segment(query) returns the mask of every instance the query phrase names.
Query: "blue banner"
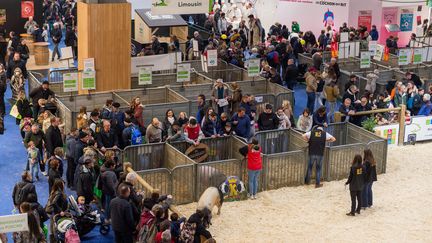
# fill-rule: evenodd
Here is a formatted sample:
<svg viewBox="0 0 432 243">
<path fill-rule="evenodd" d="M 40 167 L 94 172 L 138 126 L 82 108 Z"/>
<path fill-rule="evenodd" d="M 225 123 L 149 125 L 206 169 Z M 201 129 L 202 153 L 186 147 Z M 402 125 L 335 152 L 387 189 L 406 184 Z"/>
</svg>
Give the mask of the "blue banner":
<svg viewBox="0 0 432 243">
<path fill-rule="evenodd" d="M 400 31 L 412 31 L 413 27 L 413 17 L 414 17 L 413 13 L 403 13 L 401 14 L 400 23 Z"/>
</svg>

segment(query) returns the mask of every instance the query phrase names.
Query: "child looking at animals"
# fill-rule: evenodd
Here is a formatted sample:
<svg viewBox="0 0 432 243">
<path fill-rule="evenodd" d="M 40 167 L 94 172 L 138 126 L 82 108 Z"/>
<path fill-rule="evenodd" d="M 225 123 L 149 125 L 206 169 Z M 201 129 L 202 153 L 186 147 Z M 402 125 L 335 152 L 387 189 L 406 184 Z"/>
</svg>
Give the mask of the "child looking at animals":
<svg viewBox="0 0 432 243">
<path fill-rule="evenodd" d="M 38 171 L 38 167 L 40 160 L 39 151 L 36 147 L 33 141 L 29 141 L 28 144 L 27 155 L 28 153 L 28 161 L 27 166 L 30 171 L 30 173 L 32 176 L 32 178 L 36 178 L 37 181 L 39 181 Z"/>
</svg>

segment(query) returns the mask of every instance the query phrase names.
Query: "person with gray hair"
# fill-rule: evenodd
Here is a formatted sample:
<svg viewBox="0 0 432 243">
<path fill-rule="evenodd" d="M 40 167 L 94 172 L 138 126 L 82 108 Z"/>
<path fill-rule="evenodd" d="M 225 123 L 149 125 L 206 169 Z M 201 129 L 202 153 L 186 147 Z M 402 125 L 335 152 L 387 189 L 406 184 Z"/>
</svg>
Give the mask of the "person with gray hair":
<svg viewBox="0 0 432 243">
<path fill-rule="evenodd" d="M 61 58 L 61 54 L 59 50 L 59 45 L 62 39 L 62 31 L 58 23 L 56 23 L 54 24 L 54 28 L 51 32 L 51 35 L 54 46 L 52 57 L 52 62 L 53 62 L 56 55 L 59 60 Z"/>
<path fill-rule="evenodd" d="M 431 95 L 426 93 L 426 94 L 423 95 L 423 105 L 422 105 L 418 114 L 419 115 L 429 116 L 431 114 L 432 110 Z"/>
</svg>

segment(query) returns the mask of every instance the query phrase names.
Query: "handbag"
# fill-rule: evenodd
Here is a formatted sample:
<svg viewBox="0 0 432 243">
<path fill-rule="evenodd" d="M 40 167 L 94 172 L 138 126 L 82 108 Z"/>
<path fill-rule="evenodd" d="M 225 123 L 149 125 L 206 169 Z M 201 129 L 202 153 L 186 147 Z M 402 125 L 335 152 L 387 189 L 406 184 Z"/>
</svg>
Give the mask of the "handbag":
<svg viewBox="0 0 432 243">
<path fill-rule="evenodd" d="M 12 107 L 10 111 L 10 115 L 15 118 L 21 120 L 22 118 L 21 114 L 19 113 L 18 108 L 16 104 L 16 102 Z"/>
</svg>

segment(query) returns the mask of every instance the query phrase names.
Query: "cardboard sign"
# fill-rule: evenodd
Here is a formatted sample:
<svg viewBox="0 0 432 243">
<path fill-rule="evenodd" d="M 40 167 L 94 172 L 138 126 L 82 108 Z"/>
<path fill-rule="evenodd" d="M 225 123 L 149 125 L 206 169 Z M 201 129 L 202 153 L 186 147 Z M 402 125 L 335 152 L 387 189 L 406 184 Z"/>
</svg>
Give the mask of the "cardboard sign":
<svg viewBox="0 0 432 243">
<path fill-rule="evenodd" d="M 182 64 L 178 64 L 177 67 L 177 82 L 189 82 L 190 80 L 190 72 L 191 64 L 189 63 L 184 63 Z"/>
<path fill-rule="evenodd" d="M 407 65 L 411 63 L 411 49 L 401 49 L 399 50 L 398 59 L 398 65 L 402 66 L 403 65 Z"/>
<path fill-rule="evenodd" d="M 95 71 L 86 71 L 82 72 L 82 89 L 85 90 L 95 90 L 96 88 L 96 75 Z"/>
<path fill-rule="evenodd" d="M 60 53 L 61 51 L 62 57 L 62 59 L 71 59 L 73 58 L 73 54 L 72 47 L 70 46 L 62 48 L 61 47 Z"/>
<path fill-rule="evenodd" d="M 255 77 L 259 76 L 260 70 L 260 59 L 249 59 L 248 73 L 248 77 Z"/>
<path fill-rule="evenodd" d="M 95 71 L 95 63 L 94 58 L 88 58 L 83 60 L 84 67 L 84 71 Z"/>
<path fill-rule="evenodd" d="M 415 50 L 414 48 L 413 60 L 413 64 L 418 64 L 422 63 L 423 59 L 423 49 L 421 48 L 416 48 Z"/>
<path fill-rule="evenodd" d="M 218 62 L 218 57 L 217 50 L 208 50 L 207 53 L 207 63 L 209 67 L 216 66 L 217 66 Z"/>
<path fill-rule="evenodd" d="M 382 45 L 377 44 L 376 47 L 376 51 L 374 56 L 373 59 L 377 61 L 381 61 L 383 57 L 384 53 L 384 46 Z"/>
<path fill-rule="evenodd" d="M 0 216 L 0 233 L 18 232 L 23 231 L 27 231 L 29 230 L 28 225 L 28 216 L 26 213 L 24 214 L 8 215 L 4 216 Z"/>
<path fill-rule="evenodd" d="M 369 52 L 361 52 L 360 59 L 360 67 L 361 69 L 366 68 L 370 68 L 371 64 L 371 53 Z"/>
<path fill-rule="evenodd" d="M 74 72 L 75 73 L 64 73 L 63 76 L 63 91 L 66 92 L 74 92 L 78 91 L 78 73 Z"/>
<path fill-rule="evenodd" d="M 140 85 L 148 85 L 152 84 L 152 68 L 150 67 L 141 67 L 139 68 L 138 83 Z"/>
<path fill-rule="evenodd" d="M 371 51 L 371 55 L 374 56 L 376 53 L 377 45 L 377 41 L 369 41 L 368 45 L 368 49 L 370 53 Z"/>
<path fill-rule="evenodd" d="M 349 33 L 347 32 L 341 32 L 340 35 L 340 42 L 348 42 L 349 40 Z"/>
</svg>

